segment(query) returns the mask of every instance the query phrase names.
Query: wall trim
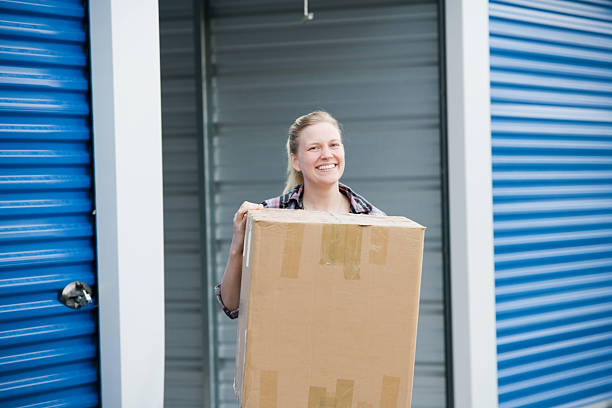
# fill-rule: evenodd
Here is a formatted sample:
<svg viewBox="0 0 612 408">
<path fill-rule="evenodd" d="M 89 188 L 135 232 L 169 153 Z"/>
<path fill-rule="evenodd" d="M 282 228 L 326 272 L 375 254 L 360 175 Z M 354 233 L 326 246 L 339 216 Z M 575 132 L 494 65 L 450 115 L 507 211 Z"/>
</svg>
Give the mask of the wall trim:
<svg viewBox="0 0 612 408">
<path fill-rule="evenodd" d="M 449 201 L 448 150 L 446 86 L 445 13 L 444 0 L 438 0 L 437 4 L 438 12 L 438 60 L 439 72 L 440 120 L 440 176 L 442 204 L 441 208 L 442 232 L 442 246 L 443 262 L 442 266 L 443 280 L 443 288 L 445 351 L 446 404 L 446 408 L 454 408 L 454 389 L 452 335 L 452 306 L 450 256 Z"/>
<path fill-rule="evenodd" d="M 498 406 L 497 387 L 497 367 L 495 315 L 493 228 L 491 141 L 490 130 L 489 33 L 488 0 L 445 0 L 446 77 L 450 238 L 454 400 L 455 407 L 494 407 Z"/>
<path fill-rule="evenodd" d="M 195 71 L 197 129 L 199 136 L 199 181 L 201 245 L 202 274 L 203 302 L 202 316 L 203 326 L 203 365 L 202 369 L 204 373 L 203 398 L 206 406 L 217 407 L 217 351 L 214 345 L 217 337 L 215 320 L 219 309 L 213 293 L 213 289 L 217 282 L 215 268 L 213 241 L 214 210 L 212 201 L 212 152 L 211 141 L 209 136 L 211 123 L 208 119 L 210 115 L 210 86 L 207 74 L 210 66 L 207 52 L 209 48 L 210 37 L 207 32 L 206 20 L 208 8 L 208 0 L 194 0 L 193 5 L 194 9 Z"/>
<path fill-rule="evenodd" d="M 129 2 L 118 0 L 100 0 L 89 3 L 90 23 L 92 103 L 99 301 L 101 403 L 108 407 L 163 407 L 164 373 L 164 297 L 163 216 L 160 69 L 158 4 L 156 0 Z"/>
</svg>

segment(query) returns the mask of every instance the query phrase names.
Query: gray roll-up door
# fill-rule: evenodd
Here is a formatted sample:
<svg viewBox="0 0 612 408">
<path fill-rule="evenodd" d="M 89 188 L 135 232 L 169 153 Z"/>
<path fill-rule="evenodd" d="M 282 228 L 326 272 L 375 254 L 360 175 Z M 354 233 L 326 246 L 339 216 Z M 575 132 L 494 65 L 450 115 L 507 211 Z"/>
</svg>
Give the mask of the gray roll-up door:
<svg viewBox="0 0 612 408">
<path fill-rule="evenodd" d="M 215 268 L 211 280 L 221 281 L 232 235 L 232 215 L 243 200 L 257 202 L 281 194 L 286 166 L 285 144 L 287 128 L 296 117 L 317 109 L 325 109 L 337 117 L 344 127 L 347 165 L 343 181 L 389 214 L 407 216 L 427 226 L 413 398 L 413 407 L 441 407 L 446 405 L 445 335 L 443 297 L 442 208 L 439 114 L 438 29 L 437 3 L 433 2 L 327 1 L 309 2 L 315 20 L 301 24 L 303 5 L 302 1 L 239 1 L 215 0 L 209 6 L 207 23 L 210 43 L 207 51 L 209 84 L 208 134 L 212 160 L 209 204 L 214 213 Z M 236 325 L 219 310 L 216 315 L 216 374 L 217 408 L 228 408 L 237 406 L 232 386 L 233 381 Z"/>
<path fill-rule="evenodd" d="M 196 63 L 195 50 L 194 9 L 192 0 L 160 0 L 160 34 L 162 109 L 163 172 L 164 184 L 165 310 L 166 345 L 164 406 L 168 408 L 201 407 L 206 405 L 204 392 L 208 379 L 206 372 L 208 350 L 204 349 L 204 317 L 207 313 L 202 299 L 205 295 L 202 288 L 203 264 L 201 259 L 200 196 L 200 176 L 199 145 L 202 139 L 197 130 Z"/>
</svg>

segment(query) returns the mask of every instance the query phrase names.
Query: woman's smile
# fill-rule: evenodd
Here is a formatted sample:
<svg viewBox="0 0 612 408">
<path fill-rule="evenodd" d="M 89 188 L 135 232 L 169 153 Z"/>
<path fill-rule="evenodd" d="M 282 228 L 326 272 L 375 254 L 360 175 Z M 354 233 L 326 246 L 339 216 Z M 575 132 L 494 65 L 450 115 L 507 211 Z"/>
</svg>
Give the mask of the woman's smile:
<svg viewBox="0 0 612 408">
<path fill-rule="evenodd" d="M 321 171 L 328 171 L 333 169 L 335 170 L 337 166 L 337 164 L 325 164 L 323 165 L 317 166 L 316 168 Z"/>
</svg>

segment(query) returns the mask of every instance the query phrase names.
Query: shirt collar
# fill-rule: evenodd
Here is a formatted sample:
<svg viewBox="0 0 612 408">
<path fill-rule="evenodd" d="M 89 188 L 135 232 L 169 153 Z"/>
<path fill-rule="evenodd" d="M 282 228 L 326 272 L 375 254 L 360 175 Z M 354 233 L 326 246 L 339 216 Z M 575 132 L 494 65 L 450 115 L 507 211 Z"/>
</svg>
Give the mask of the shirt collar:
<svg viewBox="0 0 612 408">
<path fill-rule="evenodd" d="M 372 210 L 372 205 L 368 203 L 365 199 L 353 191 L 347 186 L 339 182 L 339 190 L 349 198 L 350 203 L 350 207 L 351 213 L 358 214 L 370 214 Z"/>
<path fill-rule="evenodd" d="M 345 195 L 349 199 L 350 205 L 350 212 L 354 214 L 370 214 L 372 210 L 372 206 L 365 199 L 354 192 L 347 186 L 339 182 L 339 191 Z M 295 208 L 299 209 L 303 209 L 303 199 L 304 185 L 300 184 L 293 188 L 289 194 L 288 202 L 295 201 Z"/>
</svg>

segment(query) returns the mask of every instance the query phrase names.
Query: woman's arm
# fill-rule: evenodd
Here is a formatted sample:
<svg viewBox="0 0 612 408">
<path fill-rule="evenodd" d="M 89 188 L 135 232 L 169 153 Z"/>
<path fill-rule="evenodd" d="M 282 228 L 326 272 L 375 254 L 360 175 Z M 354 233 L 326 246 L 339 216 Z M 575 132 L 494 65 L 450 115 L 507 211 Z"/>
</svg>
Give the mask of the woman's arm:
<svg viewBox="0 0 612 408">
<path fill-rule="evenodd" d="M 233 222 L 233 235 L 228 260 L 221 285 L 221 296 L 223 303 L 228 310 L 235 310 L 239 305 L 242 268 L 242 258 L 247 212 L 251 210 L 263 208 L 263 204 L 257 204 L 245 201 L 234 215 Z"/>
</svg>

